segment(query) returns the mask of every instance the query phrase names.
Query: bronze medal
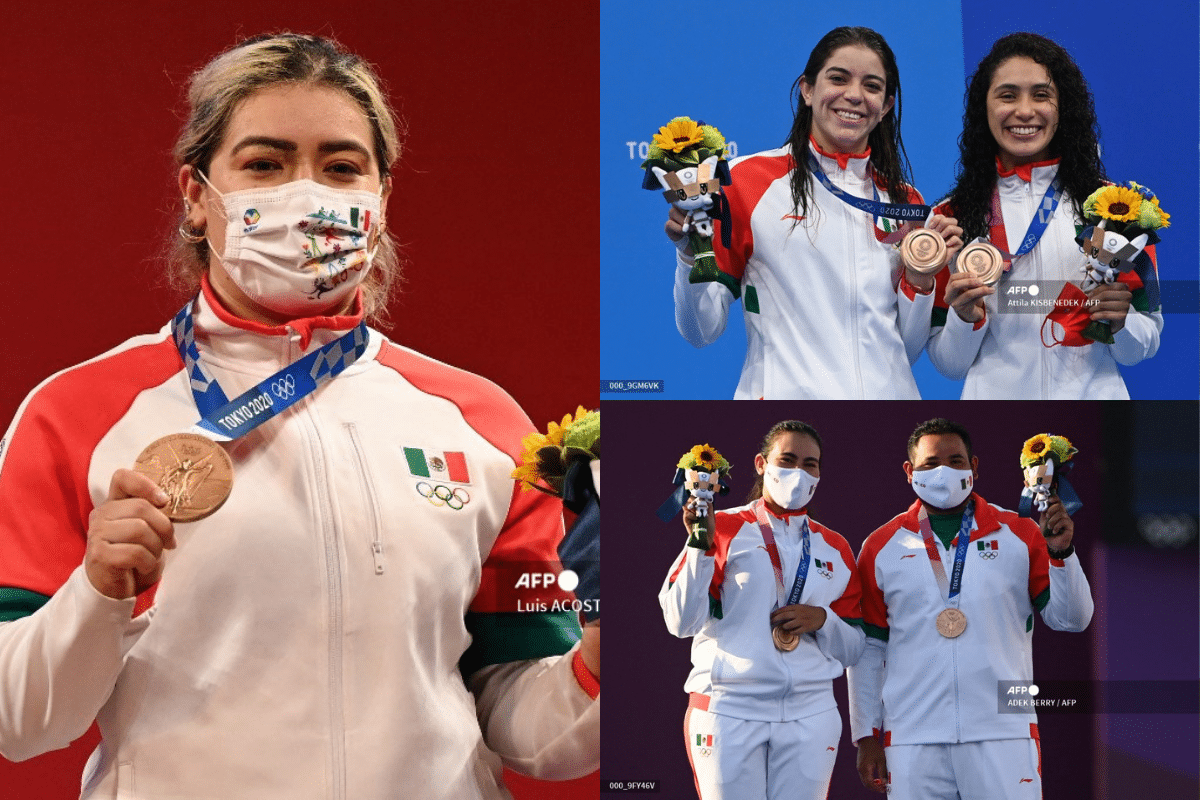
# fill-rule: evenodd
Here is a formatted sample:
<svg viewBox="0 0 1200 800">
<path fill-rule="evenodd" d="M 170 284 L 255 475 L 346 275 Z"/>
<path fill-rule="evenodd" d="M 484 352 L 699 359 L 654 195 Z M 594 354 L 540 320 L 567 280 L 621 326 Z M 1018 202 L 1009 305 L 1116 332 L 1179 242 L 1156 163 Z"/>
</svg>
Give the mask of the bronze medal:
<svg viewBox="0 0 1200 800">
<path fill-rule="evenodd" d="M 967 618 L 961 611 L 955 608 L 946 608 L 936 617 L 936 626 L 939 634 L 947 638 L 956 638 L 964 632 L 967 625 Z"/>
<path fill-rule="evenodd" d="M 781 626 L 772 626 L 772 637 L 774 645 L 777 649 L 783 652 L 789 652 L 797 648 L 800 636 L 793 632 L 787 631 Z"/>
<path fill-rule="evenodd" d="M 940 235 L 923 228 L 919 228 L 906 235 L 899 245 L 902 259 L 906 265 L 921 274 L 930 274 L 938 272 L 946 261 L 946 244 Z"/>
<path fill-rule="evenodd" d="M 985 284 L 991 286 L 997 282 L 1003 273 L 1004 260 L 998 249 L 986 242 L 975 242 L 964 247 L 957 257 L 957 270 L 971 274 Z"/>
<path fill-rule="evenodd" d="M 230 495 L 233 481 L 233 466 L 230 457 L 220 445 L 204 436 L 190 433 L 180 433 L 161 437 L 149 445 L 137 458 L 134 470 L 150 477 L 168 496 L 169 500 L 163 511 L 174 522 L 191 522 L 204 518 L 216 511 Z"/>
</svg>

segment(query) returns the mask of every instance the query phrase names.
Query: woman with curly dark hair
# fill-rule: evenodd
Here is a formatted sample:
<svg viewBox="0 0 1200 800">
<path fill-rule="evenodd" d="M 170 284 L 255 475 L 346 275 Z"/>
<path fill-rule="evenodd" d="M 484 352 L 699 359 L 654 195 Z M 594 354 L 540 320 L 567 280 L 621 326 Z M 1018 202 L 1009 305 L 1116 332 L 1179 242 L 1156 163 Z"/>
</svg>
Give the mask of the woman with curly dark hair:
<svg viewBox="0 0 1200 800">
<path fill-rule="evenodd" d="M 725 189 L 731 218 L 730 247 L 713 237 L 719 272 L 716 282 L 689 284 L 692 254 L 682 230 L 683 213 L 673 208 L 665 229 L 679 249 L 674 295 L 677 329 L 698 348 L 714 342 L 725 329 L 730 302 L 742 297 L 748 337 L 747 354 L 734 399 L 916 399 L 920 397 L 910 367 L 928 338 L 928 315 L 914 297 L 933 288 L 933 277 L 904 268 L 891 240 L 899 225 L 881 204 L 924 202 L 908 182 L 907 160 L 900 134 L 900 80 L 894 54 L 882 36 L 867 27 L 841 27 L 828 32 L 816 45 L 794 87 L 796 114 L 788 139 L 780 148 L 735 159 L 731 164 L 732 184 Z M 934 215 L 926 226 L 942 236 L 951 252 L 962 244 L 955 220 Z"/>
<path fill-rule="evenodd" d="M 1056 293 L 1058 282 L 1078 281 L 1084 258 L 1075 237 L 1082 220 L 1082 202 L 1107 180 L 1098 145 L 1099 133 L 1092 97 L 1084 78 L 1071 56 L 1057 43 L 1034 33 L 1013 33 L 998 40 L 971 79 L 967 94 L 957 184 L 937 210 L 957 217 L 967 241 L 983 236 L 1000 249 L 1011 264 L 994 289 L 967 273 L 940 273 L 929 349 L 930 359 L 944 376 L 965 380 L 962 399 L 1129 399 L 1117 364 L 1131 365 L 1156 354 L 1163 318 L 1123 281 L 1101 286 L 1088 293 L 1091 320 L 1108 320 L 1114 340 L 1110 345 L 1069 337 L 1057 342 L 1054 323 L 1045 319 L 1053 304 L 1053 293 L 1039 298 L 1046 303 L 1025 314 L 1012 307 L 999 312 L 995 292 L 1010 289 Z"/>
</svg>

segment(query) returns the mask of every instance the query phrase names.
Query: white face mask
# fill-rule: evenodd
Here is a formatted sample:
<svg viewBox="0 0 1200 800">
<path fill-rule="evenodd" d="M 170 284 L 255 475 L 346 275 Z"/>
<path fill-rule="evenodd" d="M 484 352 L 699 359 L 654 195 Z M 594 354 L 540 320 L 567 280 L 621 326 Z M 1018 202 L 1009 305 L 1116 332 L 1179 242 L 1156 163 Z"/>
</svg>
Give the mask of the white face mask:
<svg viewBox="0 0 1200 800">
<path fill-rule="evenodd" d="M 787 510 L 798 510 L 808 504 L 814 493 L 819 480 L 802 468 L 783 468 L 768 463 L 764 472 L 764 491 L 774 503 Z"/>
<path fill-rule="evenodd" d="M 375 192 L 331 188 L 306 179 L 272 187 L 243 190 L 221 194 L 201 172 L 201 176 L 223 201 L 226 220 L 225 247 L 219 259 L 232 280 L 253 302 L 278 313 L 297 317 L 317 315 L 339 305 L 353 294 L 368 272 L 376 249 L 367 250 L 374 227 L 380 222 L 381 195 Z"/>
<path fill-rule="evenodd" d="M 947 509 L 955 507 L 966 500 L 973 488 L 973 474 L 971 470 L 960 470 L 943 465 L 933 469 L 920 471 L 914 470 L 912 474 L 912 487 L 919 498 L 927 504 L 938 509 Z"/>
</svg>

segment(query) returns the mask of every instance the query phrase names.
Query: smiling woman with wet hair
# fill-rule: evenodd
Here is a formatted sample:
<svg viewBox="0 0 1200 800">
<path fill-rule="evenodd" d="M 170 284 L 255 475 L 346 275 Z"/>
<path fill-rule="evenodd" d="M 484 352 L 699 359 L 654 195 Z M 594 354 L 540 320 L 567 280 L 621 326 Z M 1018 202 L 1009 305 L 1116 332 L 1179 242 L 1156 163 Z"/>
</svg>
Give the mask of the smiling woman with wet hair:
<svg viewBox="0 0 1200 800">
<path fill-rule="evenodd" d="M 900 134 L 900 79 L 895 57 L 883 37 L 869 28 L 844 27 L 831 30 L 817 43 L 793 88 L 796 106 L 793 126 L 783 147 L 731 161 L 732 184 L 723 189 L 729 206 L 730 247 L 722 246 L 719 235 L 713 239 L 719 273 L 715 282 L 690 284 L 692 253 L 682 232 L 683 213 L 672 208 L 665 230 L 678 249 L 674 294 L 677 329 L 696 348 L 710 344 L 723 333 L 732 300 L 742 298 L 749 342 L 735 399 L 918 399 L 919 393 L 910 368 L 928 336 L 931 277 L 904 266 L 894 243 L 899 226 L 897 204 L 921 204 L 923 199 L 908 183 L 907 160 Z M 925 207 L 918 216 L 954 252 L 961 243 L 955 219 L 929 215 Z"/>
<path fill-rule="evenodd" d="M 1089 341 L 1058 327 L 1047 315 L 1063 282 L 1080 281 L 1084 258 L 1074 236 L 1083 224 L 1083 200 L 1107 181 L 1099 146 L 1099 132 L 1091 93 L 1078 66 L 1061 45 L 1034 33 L 1014 33 L 997 40 L 970 80 L 966 96 L 957 184 L 936 209 L 959 219 L 968 241 L 981 236 L 1011 256 L 1011 266 L 992 288 L 967 272 L 939 274 L 929 351 L 931 361 L 946 378 L 965 379 L 962 399 L 1128 399 L 1129 395 L 1117 364 L 1133 365 L 1156 354 L 1164 319 L 1156 295 L 1125 280 L 1099 286 L 1087 294 L 1090 314 L 1081 314 L 1079 324 L 1101 320 L 1111 325 L 1112 343 Z M 1024 294 L 1032 288 L 1052 294 L 1039 313 L 1002 308 L 995 292 L 1011 288 Z M 1155 259 L 1153 245 L 1146 250 Z"/>
</svg>

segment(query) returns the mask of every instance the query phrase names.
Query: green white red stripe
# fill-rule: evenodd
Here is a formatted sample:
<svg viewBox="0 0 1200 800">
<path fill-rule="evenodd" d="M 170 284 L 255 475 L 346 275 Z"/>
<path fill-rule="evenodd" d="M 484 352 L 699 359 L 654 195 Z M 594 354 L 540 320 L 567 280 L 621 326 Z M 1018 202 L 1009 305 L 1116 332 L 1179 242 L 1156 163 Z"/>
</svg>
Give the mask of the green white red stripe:
<svg viewBox="0 0 1200 800">
<path fill-rule="evenodd" d="M 413 476 L 455 483 L 470 484 L 470 478 L 464 453 L 460 451 L 439 451 L 410 447 L 403 447 L 404 453 L 410 472 Z"/>
</svg>

